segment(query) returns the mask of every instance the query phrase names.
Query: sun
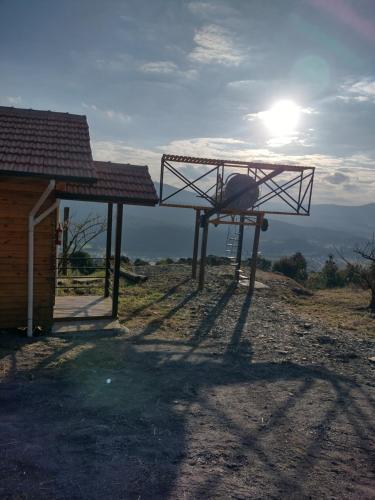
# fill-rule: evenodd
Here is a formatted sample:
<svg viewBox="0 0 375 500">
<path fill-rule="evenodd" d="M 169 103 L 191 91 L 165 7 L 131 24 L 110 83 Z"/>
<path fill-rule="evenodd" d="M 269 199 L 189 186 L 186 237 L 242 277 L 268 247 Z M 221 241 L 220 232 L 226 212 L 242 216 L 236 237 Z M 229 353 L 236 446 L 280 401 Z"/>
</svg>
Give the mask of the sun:
<svg viewBox="0 0 375 500">
<path fill-rule="evenodd" d="M 273 137 L 287 137 L 293 135 L 297 129 L 301 113 L 301 109 L 294 101 L 285 99 L 277 102 L 268 110 L 261 113 L 260 117 L 268 130 Z"/>
</svg>

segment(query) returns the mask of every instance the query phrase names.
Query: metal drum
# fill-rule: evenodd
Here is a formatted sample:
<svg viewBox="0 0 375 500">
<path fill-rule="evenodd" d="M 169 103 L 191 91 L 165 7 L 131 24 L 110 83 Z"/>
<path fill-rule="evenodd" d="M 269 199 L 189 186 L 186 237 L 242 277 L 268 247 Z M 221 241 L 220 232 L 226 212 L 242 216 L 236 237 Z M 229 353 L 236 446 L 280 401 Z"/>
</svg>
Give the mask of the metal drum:
<svg viewBox="0 0 375 500">
<path fill-rule="evenodd" d="M 244 174 L 235 173 L 228 177 L 223 188 L 222 205 L 226 208 L 236 210 L 247 210 L 253 206 L 259 197 L 259 189 L 254 178 Z"/>
</svg>

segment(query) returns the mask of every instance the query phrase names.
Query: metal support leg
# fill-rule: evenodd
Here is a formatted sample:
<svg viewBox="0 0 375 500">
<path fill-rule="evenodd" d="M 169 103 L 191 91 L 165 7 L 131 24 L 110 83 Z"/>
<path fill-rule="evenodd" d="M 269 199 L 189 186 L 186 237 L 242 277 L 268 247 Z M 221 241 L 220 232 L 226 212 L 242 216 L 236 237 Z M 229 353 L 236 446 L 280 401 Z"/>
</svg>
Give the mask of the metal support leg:
<svg viewBox="0 0 375 500">
<path fill-rule="evenodd" d="M 254 238 L 253 242 L 253 246 L 251 262 L 249 289 L 248 293 L 253 294 L 255 284 L 255 280 L 257 260 L 259 244 L 260 235 L 261 227 L 263 219 L 263 214 L 257 216 Z"/>
<path fill-rule="evenodd" d="M 200 269 L 199 276 L 199 281 L 198 290 L 203 290 L 205 281 L 206 254 L 207 252 L 208 230 L 209 222 L 207 217 L 203 215 L 203 231 L 201 247 Z"/>
<path fill-rule="evenodd" d="M 110 292 L 110 284 L 111 264 L 112 230 L 113 208 L 113 203 L 108 203 L 107 218 L 107 233 L 106 246 L 105 269 L 105 277 L 104 296 L 109 298 Z"/>
<path fill-rule="evenodd" d="M 245 218 L 242 214 L 240 217 L 239 233 L 237 251 L 236 259 L 235 278 L 236 281 L 239 281 L 240 270 L 241 268 L 242 255 L 243 243 L 244 225 L 243 225 Z"/>
<path fill-rule="evenodd" d="M 192 268 L 192 279 L 196 279 L 197 275 L 197 271 L 198 251 L 199 242 L 200 222 L 200 210 L 195 211 L 196 215 L 195 222 L 194 243 L 193 249 Z"/>
</svg>

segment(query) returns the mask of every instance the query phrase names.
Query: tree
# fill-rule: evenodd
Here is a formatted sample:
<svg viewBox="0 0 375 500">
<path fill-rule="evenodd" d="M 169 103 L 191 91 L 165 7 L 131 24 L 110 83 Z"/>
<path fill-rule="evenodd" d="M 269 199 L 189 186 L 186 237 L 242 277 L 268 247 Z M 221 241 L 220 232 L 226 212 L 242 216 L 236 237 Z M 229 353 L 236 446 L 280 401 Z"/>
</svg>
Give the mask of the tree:
<svg viewBox="0 0 375 500">
<path fill-rule="evenodd" d="M 295 254 L 289 257 L 283 257 L 277 261 L 273 265 L 273 271 L 279 272 L 291 278 L 301 282 L 306 281 L 308 276 L 307 271 L 307 263 L 305 258 L 301 252 L 296 252 Z"/>
<path fill-rule="evenodd" d="M 325 285 L 329 288 L 332 288 L 343 285 L 343 280 L 333 256 L 334 255 L 329 255 L 323 267 L 322 272 L 323 277 L 325 281 Z"/>
<path fill-rule="evenodd" d="M 371 298 L 369 308 L 370 309 L 375 312 L 375 233 L 370 241 L 369 240 L 362 245 L 358 245 L 353 251 L 366 261 L 366 265 L 360 265 L 360 273 L 363 287 L 370 289 L 371 293 Z"/>
<path fill-rule="evenodd" d="M 68 219 L 67 223 L 67 228 L 68 240 L 67 244 L 63 250 L 59 262 L 59 272 L 64 268 L 64 264 L 70 261 L 73 255 L 79 255 L 92 240 L 101 234 L 106 231 L 106 218 L 97 215 L 89 214 L 83 221 L 75 222 L 73 218 Z"/>
<path fill-rule="evenodd" d="M 357 245 L 354 249 L 354 252 L 362 258 L 365 262 L 353 263 L 349 261 L 340 253 L 340 257 L 347 263 L 347 271 L 349 271 L 354 280 L 364 289 L 369 289 L 371 293 L 369 308 L 372 312 L 375 312 L 375 233 L 371 239 L 361 245 Z"/>
</svg>

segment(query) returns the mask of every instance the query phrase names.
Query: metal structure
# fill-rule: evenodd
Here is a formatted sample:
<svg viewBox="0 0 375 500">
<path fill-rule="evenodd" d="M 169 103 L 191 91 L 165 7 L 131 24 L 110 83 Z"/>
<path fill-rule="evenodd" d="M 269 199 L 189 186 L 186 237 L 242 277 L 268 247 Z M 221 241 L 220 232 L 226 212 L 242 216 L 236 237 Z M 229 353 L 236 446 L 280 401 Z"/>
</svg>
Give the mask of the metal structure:
<svg viewBox="0 0 375 500">
<path fill-rule="evenodd" d="M 244 228 L 251 225 L 255 228 L 251 262 L 249 293 L 254 291 L 256 264 L 261 230 L 267 227 L 266 214 L 309 216 L 310 210 L 315 168 L 311 167 L 213 159 L 164 154 L 161 160 L 160 187 L 159 202 L 161 206 L 193 209 L 195 213 L 195 227 L 193 251 L 192 278 L 197 278 L 198 250 L 201 229 L 202 234 L 199 276 L 199 289 L 203 289 L 204 285 L 209 224 L 217 225 L 226 224 L 239 226 L 236 259 L 236 279 L 238 279 L 241 262 Z M 239 181 L 235 191 L 229 189 L 229 184 L 234 175 Z M 165 193 L 165 185 L 177 186 L 171 192 Z M 195 193 L 197 200 L 193 201 L 191 195 Z M 250 206 L 245 205 L 247 199 Z"/>
</svg>

